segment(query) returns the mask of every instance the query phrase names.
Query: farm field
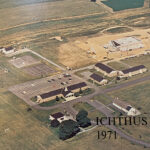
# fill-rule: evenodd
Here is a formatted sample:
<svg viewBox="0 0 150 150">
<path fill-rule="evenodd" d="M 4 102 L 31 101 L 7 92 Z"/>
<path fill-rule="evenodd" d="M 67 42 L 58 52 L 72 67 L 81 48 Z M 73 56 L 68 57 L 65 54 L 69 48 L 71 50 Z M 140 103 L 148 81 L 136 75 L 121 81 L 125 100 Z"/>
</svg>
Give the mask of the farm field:
<svg viewBox="0 0 150 150">
<path fill-rule="evenodd" d="M 105 0 L 107 1 L 102 1 L 102 3 L 103 3 L 109 7 L 110 7 L 115 11 L 119 11 L 127 9 L 136 8 L 143 7 L 144 4 L 144 0 L 124 0 L 126 1 L 122 0 Z"/>
<path fill-rule="evenodd" d="M 149 123 L 150 119 L 149 114 L 150 113 L 149 106 L 150 108 L 149 102 L 150 92 L 149 94 L 150 85 L 150 81 L 148 81 L 141 84 L 138 84 L 134 86 L 130 87 L 127 89 L 119 90 L 115 92 L 111 93 L 108 94 L 114 97 L 118 97 L 121 100 L 126 102 L 130 104 L 136 108 L 142 113 L 141 116 L 143 117 L 147 117 L 148 125 L 146 126 L 122 126 L 123 129 L 122 130 L 127 132 L 129 134 L 135 137 L 135 138 L 144 140 L 148 142 L 150 141 L 150 137 L 149 128 L 150 127 Z M 131 129 L 132 127 L 132 131 Z"/>
</svg>

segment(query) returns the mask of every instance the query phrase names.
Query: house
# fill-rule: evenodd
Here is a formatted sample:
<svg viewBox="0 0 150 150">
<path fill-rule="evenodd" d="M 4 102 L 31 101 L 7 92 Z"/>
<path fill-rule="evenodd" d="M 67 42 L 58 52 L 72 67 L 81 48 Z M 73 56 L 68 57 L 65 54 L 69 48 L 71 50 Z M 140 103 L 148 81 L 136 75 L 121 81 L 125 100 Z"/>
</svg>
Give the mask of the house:
<svg viewBox="0 0 150 150">
<path fill-rule="evenodd" d="M 116 71 L 108 66 L 104 64 L 100 63 L 98 63 L 95 65 L 95 69 L 100 72 L 101 72 L 105 75 L 109 77 L 112 77 L 117 75 L 117 71 Z"/>
<path fill-rule="evenodd" d="M 66 100 L 70 100 L 74 98 L 75 98 L 74 95 L 74 93 L 81 91 L 79 90 L 84 90 L 88 88 L 87 84 L 85 82 L 81 82 L 81 83 L 76 84 L 68 86 L 68 87 L 57 89 L 53 91 L 47 92 L 49 93 L 44 93 L 40 95 L 36 96 L 37 100 L 37 103 L 41 103 L 56 99 L 56 97 L 62 97 L 66 99 Z"/>
<path fill-rule="evenodd" d="M 90 77 L 90 79 L 97 83 L 101 85 L 107 84 L 108 80 L 104 79 L 104 78 L 97 74 L 93 73 Z"/>
<path fill-rule="evenodd" d="M 62 112 L 58 112 L 54 114 L 52 114 L 49 116 L 49 120 L 52 120 L 50 121 L 54 120 L 58 120 L 59 122 L 60 123 L 66 120 L 73 119 L 72 116 L 68 115 L 70 116 L 67 116 L 61 113 Z"/>
<path fill-rule="evenodd" d="M 137 66 L 127 69 L 120 71 L 119 72 L 119 76 L 122 77 L 130 77 L 138 74 L 143 73 L 147 71 L 147 69 L 144 65 L 140 65 L 138 66 Z"/>
<path fill-rule="evenodd" d="M 11 45 L 10 47 L 4 48 L 2 51 L 2 53 L 7 54 L 13 53 L 15 51 L 15 47 L 14 49 Z"/>
<path fill-rule="evenodd" d="M 121 101 L 117 98 L 113 101 L 113 106 L 114 106 L 118 109 L 122 111 L 128 115 L 129 116 L 136 116 L 141 114 L 137 109 L 133 107 L 129 104 L 125 102 Z"/>
</svg>

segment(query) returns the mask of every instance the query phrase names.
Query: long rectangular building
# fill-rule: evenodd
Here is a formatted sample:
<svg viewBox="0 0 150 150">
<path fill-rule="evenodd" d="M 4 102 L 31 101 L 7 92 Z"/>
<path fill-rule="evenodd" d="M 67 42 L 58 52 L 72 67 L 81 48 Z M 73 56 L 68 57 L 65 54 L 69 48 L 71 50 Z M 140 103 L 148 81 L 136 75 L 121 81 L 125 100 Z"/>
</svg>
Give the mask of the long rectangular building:
<svg viewBox="0 0 150 150">
<path fill-rule="evenodd" d="M 85 82 L 81 82 L 81 83 L 74 84 L 69 86 L 65 88 L 62 88 L 58 89 L 45 93 L 42 94 L 37 96 L 37 102 L 40 103 L 46 102 L 52 100 L 56 99 L 56 97 L 62 97 L 67 98 L 75 95 L 74 94 L 74 93 L 79 92 L 80 88 L 81 90 L 85 90 L 87 88 L 87 84 Z"/>
<path fill-rule="evenodd" d="M 127 69 L 120 71 L 119 74 L 121 77 L 130 77 L 137 74 L 143 73 L 147 71 L 147 69 L 144 65 L 141 65 L 137 66 Z"/>
<path fill-rule="evenodd" d="M 116 71 L 110 67 L 106 65 L 101 63 L 97 63 L 95 66 L 95 68 L 96 70 L 101 72 L 105 75 L 111 77 L 116 76 L 117 75 L 117 71 Z"/>
</svg>

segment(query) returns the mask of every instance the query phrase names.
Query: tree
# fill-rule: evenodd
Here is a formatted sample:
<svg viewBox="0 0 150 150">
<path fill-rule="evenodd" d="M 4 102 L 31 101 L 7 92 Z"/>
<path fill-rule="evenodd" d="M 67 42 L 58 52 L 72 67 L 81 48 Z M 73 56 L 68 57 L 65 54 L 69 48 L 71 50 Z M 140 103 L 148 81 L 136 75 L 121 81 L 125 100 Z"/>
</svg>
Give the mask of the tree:
<svg viewBox="0 0 150 150">
<path fill-rule="evenodd" d="M 65 120 L 67 121 L 63 121 L 60 125 L 59 130 L 59 138 L 63 140 L 65 140 L 72 137 L 77 134 L 80 130 L 79 126 L 78 128 L 78 123 L 72 120 Z"/>
<path fill-rule="evenodd" d="M 83 92 L 81 88 L 80 89 L 79 94 L 82 94 Z"/>
<path fill-rule="evenodd" d="M 56 101 L 59 101 L 59 97 L 57 95 L 56 97 Z"/>
<path fill-rule="evenodd" d="M 60 124 L 58 120 L 56 119 L 55 119 L 51 121 L 51 127 L 58 127 Z"/>
<path fill-rule="evenodd" d="M 91 121 L 90 120 L 87 116 L 88 116 L 88 112 L 84 110 L 80 110 L 76 117 L 76 119 L 80 127 L 87 127 L 91 125 Z"/>
</svg>

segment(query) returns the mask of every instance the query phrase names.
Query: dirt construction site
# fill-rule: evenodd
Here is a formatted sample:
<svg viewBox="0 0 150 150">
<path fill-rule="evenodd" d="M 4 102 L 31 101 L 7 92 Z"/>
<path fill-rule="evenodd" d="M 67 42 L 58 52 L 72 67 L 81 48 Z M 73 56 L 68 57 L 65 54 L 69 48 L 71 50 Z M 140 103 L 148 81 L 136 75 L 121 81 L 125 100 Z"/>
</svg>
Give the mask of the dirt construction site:
<svg viewBox="0 0 150 150">
<path fill-rule="evenodd" d="M 137 55 L 145 52 L 145 50 L 150 49 L 149 45 L 150 39 L 150 29 L 135 29 L 134 31 L 130 32 L 123 33 L 119 34 L 106 34 L 102 33 L 98 35 L 98 33 L 96 36 L 86 37 L 86 36 L 73 39 L 72 39 L 67 43 L 61 45 L 59 49 L 59 58 L 62 64 L 74 68 L 82 66 L 86 66 L 86 65 L 94 63 L 98 61 L 103 61 L 109 59 L 119 59 L 132 56 L 133 55 Z M 108 43 L 109 41 L 114 40 L 120 39 L 126 37 L 134 37 L 140 39 L 144 46 L 143 48 L 137 49 L 130 51 L 125 51 L 123 52 L 117 51 L 110 53 L 112 52 L 107 53 L 107 51 L 104 47 L 104 45 Z"/>
</svg>

